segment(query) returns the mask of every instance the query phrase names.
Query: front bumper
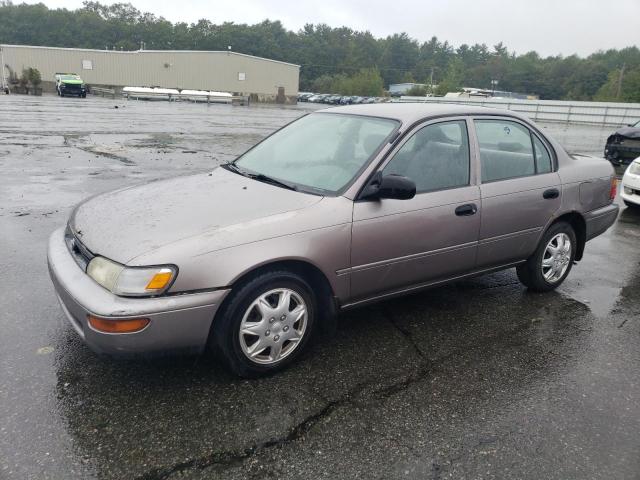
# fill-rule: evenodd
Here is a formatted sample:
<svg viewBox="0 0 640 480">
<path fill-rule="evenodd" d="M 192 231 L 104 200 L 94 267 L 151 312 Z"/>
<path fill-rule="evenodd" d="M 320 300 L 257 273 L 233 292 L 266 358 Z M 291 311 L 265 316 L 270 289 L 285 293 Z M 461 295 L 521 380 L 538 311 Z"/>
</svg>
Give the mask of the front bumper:
<svg viewBox="0 0 640 480">
<path fill-rule="evenodd" d="M 640 155 L 640 142 L 634 141 L 632 145 L 609 143 L 606 145 L 604 154 L 606 159 L 617 165 L 627 165 Z"/>
<path fill-rule="evenodd" d="M 71 255 L 64 240 L 64 227 L 51 234 L 48 250 L 48 263 L 50 275 L 63 310 L 71 325 L 93 351 L 114 355 L 127 355 L 165 353 L 173 351 L 183 351 L 200 352 L 204 350 L 215 313 L 228 293 L 228 289 L 189 294 L 164 296 L 152 298 L 125 298 L 114 295 L 96 283 L 80 268 Z M 150 319 L 149 325 L 141 331 L 133 333 L 113 334 L 96 331 L 88 323 L 87 318 L 89 314 L 108 319 L 146 318 Z"/>
<path fill-rule="evenodd" d="M 640 175 L 634 175 L 627 172 L 623 177 L 621 190 L 620 194 L 622 199 L 635 204 L 640 205 Z M 631 194 L 625 192 L 625 187 L 632 190 Z"/>
<path fill-rule="evenodd" d="M 73 96 L 82 96 L 86 94 L 86 89 L 84 88 L 72 88 L 61 86 L 59 89 L 62 94 Z"/>
<path fill-rule="evenodd" d="M 590 240 L 603 233 L 616 222 L 620 207 L 617 204 L 613 203 L 589 212 L 584 215 L 586 226 L 586 241 Z"/>
</svg>

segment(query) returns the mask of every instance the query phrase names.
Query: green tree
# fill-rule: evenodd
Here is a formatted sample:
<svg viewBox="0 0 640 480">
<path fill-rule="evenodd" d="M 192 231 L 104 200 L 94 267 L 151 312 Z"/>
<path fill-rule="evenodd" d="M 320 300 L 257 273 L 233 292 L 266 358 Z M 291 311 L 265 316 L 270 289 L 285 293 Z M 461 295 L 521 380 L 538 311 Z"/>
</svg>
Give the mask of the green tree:
<svg viewBox="0 0 640 480">
<path fill-rule="evenodd" d="M 622 68 L 612 71 L 608 76 L 607 82 L 600 88 L 595 96 L 595 100 L 604 101 L 627 102 L 640 102 L 640 67 L 636 67 L 635 69 L 622 71 Z"/>
<path fill-rule="evenodd" d="M 461 59 L 456 57 L 451 60 L 448 67 L 446 75 L 438 87 L 436 91 L 438 95 L 444 95 L 449 92 L 453 92 L 460 91 L 464 77 L 464 65 Z"/>
<path fill-rule="evenodd" d="M 428 87 L 421 85 L 414 85 L 403 95 L 410 96 L 426 96 L 429 92 L 429 91 Z"/>
<path fill-rule="evenodd" d="M 29 67 L 27 71 L 27 77 L 30 84 L 34 87 L 38 87 L 41 83 L 41 74 L 39 70 L 35 68 L 34 68 Z"/>
<path fill-rule="evenodd" d="M 384 84 L 404 82 L 440 83 L 439 92 L 454 91 L 463 86 L 491 89 L 491 80 L 499 80 L 499 89 L 539 95 L 542 99 L 572 99 L 576 100 L 607 99 L 626 101 L 637 98 L 636 77 L 640 62 L 640 49 L 635 46 L 596 52 L 586 58 L 554 56 L 544 58 L 533 52 L 517 55 L 501 42 L 490 48 L 484 43 L 454 45 L 434 37 L 420 44 L 404 32 L 378 39 L 367 31 L 359 31 L 346 27 L 331 27 L 325 24 L 307 25 L 297 32 L 289 31 L 278 21 L 268 20 L 252 25 L 229 22 L 215 24 L 206 18 L 190 23 L 174 23 L 148 12 L 142 12 L 128 3 L 103 4 L 97 1 L 85 1 L 82 7 L 74 10 L 52 9 L 43 4 L 15 4 L 8 0 L 0 0 L 0 43 L 84 48 L 137 50 L 143 43 L 147 49 L 224 50 L 230 45 L 234 51 L 300 64 L 300 89 L 322 91 L 351 90 L 357 82 L 354 78 L 363 76 L 362 71 L 377 71 Z M 625 71 L 619 94 L 617 76 L 623 64 Z"/>
</svg>

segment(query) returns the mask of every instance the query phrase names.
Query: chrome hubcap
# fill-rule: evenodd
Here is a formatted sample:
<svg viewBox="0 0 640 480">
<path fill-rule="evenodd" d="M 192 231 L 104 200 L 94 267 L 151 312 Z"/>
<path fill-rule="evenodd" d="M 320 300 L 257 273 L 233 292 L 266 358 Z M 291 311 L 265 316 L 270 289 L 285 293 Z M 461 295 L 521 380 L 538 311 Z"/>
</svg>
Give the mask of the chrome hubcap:
<svg viewBox="0 0 640 480">
<path fill-rule="evenodd" d="M 568 269 L 571 260 L 572 246 L 571 241 L 568 235 L 564 233 L 559 233 L 552 238 L 547 245 L 544 252 L 541 267 L 543 276 L 547 282 L 554 283 L 560 280 Z"/>
<path fill-rule="evenodd" d="M 276 363 L 292 353 L 298 346 L 305 332 L 307 325 L 307 307 L 301 296 L 291 289 L 282 288 L 269 291 L 261 295 L 253 301 L 246 311 L 240 324 L 239 337 L 240 345 L 245 356 L 251 361 L 261 364 L 271 364 Z"/>
</svg>

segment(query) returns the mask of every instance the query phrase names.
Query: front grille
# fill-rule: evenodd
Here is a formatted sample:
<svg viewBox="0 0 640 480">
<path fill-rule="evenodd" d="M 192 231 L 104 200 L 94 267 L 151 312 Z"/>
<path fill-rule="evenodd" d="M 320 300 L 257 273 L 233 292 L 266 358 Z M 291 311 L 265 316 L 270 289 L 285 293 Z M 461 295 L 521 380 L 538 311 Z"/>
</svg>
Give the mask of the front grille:
<svg viewBox="0 0 640 480">
<path fill-rule="evenodd" d="M 68 225 L 65 234 L 65 241 L 70 252 L 73 258 L 83 271 L 86 271 L 88 264 L 94 256 L 84 245 L 72 231 Z"/>
</svg>

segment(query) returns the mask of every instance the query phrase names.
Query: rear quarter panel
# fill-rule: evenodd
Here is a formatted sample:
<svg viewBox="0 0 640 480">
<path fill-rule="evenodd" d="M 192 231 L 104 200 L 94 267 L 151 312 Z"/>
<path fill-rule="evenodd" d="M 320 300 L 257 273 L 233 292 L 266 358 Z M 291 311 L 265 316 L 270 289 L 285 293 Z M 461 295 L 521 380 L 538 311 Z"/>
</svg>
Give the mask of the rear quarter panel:
<svg viewBox="0 0 640 480">
<path fill-rule="evenodd" d="M 609 196 L 611 183 L 611 179 L 615 174 L 613 167 L 608 161 L 602 158 L 578 155 L 570 156 L 563 152 L 559 157 L 559 173 L 562 184 L 562 202 L 558 215 L 573 211 L 584 214 L 611 203 Z"/>
</svg>

